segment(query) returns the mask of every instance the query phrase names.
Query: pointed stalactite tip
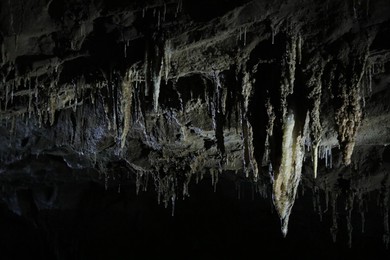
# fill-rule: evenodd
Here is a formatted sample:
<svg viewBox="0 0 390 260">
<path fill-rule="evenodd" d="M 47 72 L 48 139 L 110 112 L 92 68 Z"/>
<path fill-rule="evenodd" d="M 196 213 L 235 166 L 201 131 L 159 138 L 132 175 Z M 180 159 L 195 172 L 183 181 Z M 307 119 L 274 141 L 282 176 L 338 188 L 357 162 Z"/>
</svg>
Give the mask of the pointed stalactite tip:
<svg viewBox="0 0 390 260">
<path fill-rule="evenodd" d="M 286 218 L 281 218 L 281 231 L 284 239 L 285 238 L 286 238 L 288 232 L 288 228 L 289 216 L 284 217 Z"/>
</svg>

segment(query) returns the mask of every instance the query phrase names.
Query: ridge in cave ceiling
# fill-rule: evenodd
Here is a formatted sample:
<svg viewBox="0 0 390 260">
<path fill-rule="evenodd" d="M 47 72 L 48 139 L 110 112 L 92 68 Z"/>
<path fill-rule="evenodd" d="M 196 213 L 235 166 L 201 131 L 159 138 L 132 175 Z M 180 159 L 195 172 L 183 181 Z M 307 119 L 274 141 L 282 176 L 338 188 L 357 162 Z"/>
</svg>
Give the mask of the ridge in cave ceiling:
<svg viewBox="0 0 390 260">
<path fill-rule="evenodd" d="M 341 224 L 348 235 L 347 244 L 352 247 L 353 212 L 357 212 L 361 219 L 360 229 L 364 232 L 365 216 L 375 195 L 378 201 L 375 211 L 380 212 L 383 247 L 388 247 L 390 238 L 389 227 L 390 107 L 388 101 L 390 97 L 390 5 L 387 0 L 315 1 L 222 0 L 204 1 L 159 0 L 141 1 L 18 0 L 0 2 L 0 168 L 1 198 L 9 210 L 22 217 L 31 205 L 40 211 L 73 207 L 62 186 L 92 182 L 120 191 L 129 184 L 135 185 L 137 194 L 150 189 L 154 190 L 158 203 L 170 207 L 174 216 L 176 201 L 190 197 L 193 185 L 209 178 L 217 193 L 219 180 L 248 184 L 258 195 L 271 201 L 279 217 L 282 235 L 287 237 L 290 217 L 297 197 L 307 189 L 312 193 L 314 210 L 321 217 L 326 216 L 332 224 L 329 228 L 332 239 L 336 242 Z M 25 197 L 27 190 L 32 200 Z"/>
</svg>

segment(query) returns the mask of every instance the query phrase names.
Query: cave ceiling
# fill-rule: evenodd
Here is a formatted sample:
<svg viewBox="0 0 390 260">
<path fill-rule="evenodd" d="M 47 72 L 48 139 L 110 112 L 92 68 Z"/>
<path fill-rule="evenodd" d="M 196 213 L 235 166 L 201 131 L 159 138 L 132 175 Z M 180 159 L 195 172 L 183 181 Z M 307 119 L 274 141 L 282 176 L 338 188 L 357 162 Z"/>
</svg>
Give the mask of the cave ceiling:
<svg viewBox="0 0 390 260">
<path fill-rule="evenodd" d="M 384 244 L 389 244 L 388 211 L 389 207 L 390 127 L 390 3 L 386 0 L 317 1 L 219 0 L 168 0 L 164 1 L 74 0 L 1 0 L 0 5 L 0 169 L 1 196 L 12 212 L 23 215 L 23 204 L 18 193 L 31 188 L 37 209 L 72 207 L 72 203 L 55 191 L 51 197 L 43 196 L 40 187 L 54 187 L 93 181 L 109 189 L 121 189 L 121 185 L 135 185 L 137 194 L 152 188 L 158 202 L 168 207 L 167 214 L 174 214 L 175 202 L 191 195 L 191 186 L 206 179 L 218 193 L 218 181 L 223 178 L 233 182 L 249 183 L 259 196 L 271 199 L 280 221 L 282 235 L 287 236 L 290 213 L 301 188 L 313 191 L 315 210 L 320 216 L 328 207 L 333 223 L 330 232 L 336 241 L 338 225 L 337 205 L 343 205 L 346 218 L 349 224 L 352 209 L 360 211 L 364 220 L 365 202 L 371 194 L 377 194 L 384 222 L 382 228 Z M 352 226 L 347 224 L 347 232 L 352 233 Z M 326 202 L 321 208 L 320 198 Z"/>
</svg>

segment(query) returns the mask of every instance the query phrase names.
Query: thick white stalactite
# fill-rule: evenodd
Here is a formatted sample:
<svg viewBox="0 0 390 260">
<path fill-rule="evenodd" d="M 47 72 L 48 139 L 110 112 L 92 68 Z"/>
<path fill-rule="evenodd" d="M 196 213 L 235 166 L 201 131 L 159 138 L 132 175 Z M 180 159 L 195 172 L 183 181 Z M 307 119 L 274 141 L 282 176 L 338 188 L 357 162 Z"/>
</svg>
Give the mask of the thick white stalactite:
<svg viewBox="0 0 390 260">
<path fill-rule="evenodd" d="M 295 199 L 298 186 L 300 182 L 304 153 L 304 140 L 305 138 L 302 131 L 296 130 L 300 128 L 296 125 L 300 122 L 296 122 L 296 116 L 293 111 L 290 110 L 284 119 L 283 126 L 282 149 L 280 161 L 280 166 L 274 165 L 275 175 L 274 173 L 273 194 L 273 202 L 281 220 L 282 227 L 281 227 L 283 235 L 286 236 L 288 231 L 288 224 L 289 218 Z M 305 129 L 307 126 L 307 118 L 306 120 Z"/>
</svg>

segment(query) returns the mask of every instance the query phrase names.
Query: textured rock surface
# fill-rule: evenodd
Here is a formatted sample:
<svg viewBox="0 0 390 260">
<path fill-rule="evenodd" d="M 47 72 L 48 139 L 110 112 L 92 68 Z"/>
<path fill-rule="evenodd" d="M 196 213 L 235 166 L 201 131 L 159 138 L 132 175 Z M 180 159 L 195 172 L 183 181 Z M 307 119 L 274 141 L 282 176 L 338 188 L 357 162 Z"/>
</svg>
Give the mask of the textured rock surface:
<svg viewBox="0 0 390 260">
<path fill-rule="evenodd" d="M 326 198 L 326 210 L 333 206 L 332 234 L 336 240 L 338 225 L 336 203 L 345 203 L 349 235 L 353 231 L 350 225 L 351 211 L 356 204 L 364 216 L 364 199 L 372 192 L 380 192 L 384 221 L 384 242 L 389 242 L 388 211 L 390 123 L 389 103 L 390 93 L 390 42 L 386 39 L 390 31 L 390 4 L 386 1 L 277 1 L 136 1 L 21 0 L 0 2 L 0 109 L 0 180 L 7 187 L 2 196 L 13 211 L 22 214 L 15 192 L 26 187 L 15 183 L 55 185 L 59 182 L 79 183 L 83 180 L 94 180 L 110 188 L 134 181 L 137 192 L 151 186 L 156 190 L 158 201 L 171 206 L 173 215 L 175 200 L 190 195 L 189 184 L 210 175 L 215 189 L 219 178 L 246 179 L 264 197 L 271 196 L 282 221 L 282 231 L 286 235 L 288 220 L 299 184 Z M 67 207 L 67 203 L 52 195 L 45 199 L 37 192 L 35 201 L 39 209 L 47 207 Z M 324 212 L 317 196 L 316 209 L 320 215 Z M 72 178 L 59 174 L 72 170 Z"/>
</svg>

